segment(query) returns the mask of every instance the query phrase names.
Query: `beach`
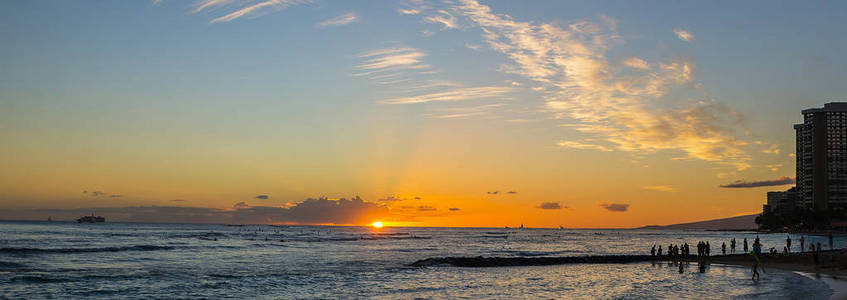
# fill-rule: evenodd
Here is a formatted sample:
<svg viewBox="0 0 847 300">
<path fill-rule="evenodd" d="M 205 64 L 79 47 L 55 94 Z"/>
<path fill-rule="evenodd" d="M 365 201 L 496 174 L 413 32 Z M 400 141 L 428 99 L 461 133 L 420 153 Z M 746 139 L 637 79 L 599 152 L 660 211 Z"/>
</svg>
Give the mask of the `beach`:
<svg viewBox="0 0 847 300">
<path fill-rule="evenodd" d="M 5 243 L 0 249 L 0 298 L 180 298 L 339 298 L 590 298 L 609 299 L 632 298 L 731 298 L 830 299 L 837 288 L 826 274 L 822 280 L 792 271 L 815 271 L 780 265 L 777 257 L 762 259 L 767 271 L 759 281 L 750 280 L 749 256 L 712 257 L 706 271 L 700 273 L 696 259 L 683 263 L 681 273 L 678 261 L 649 256 L 650 245 L 709 240 L 713 245 L 730 238 L 755 240 L 756 232 L 719 232 L 664 230 L 452 228 L 390 227 L 380 229 L 354 226 L 307 226 L 167 224 L 125 223 L 83 224 L 59 222 L 4 222 L 0 228 Z M 479 264 L 486 267 L 458 267 L 437 261 L 446 257 L 492 258 L 501 265 Z M 779 245 L 786 236 L 782 234 L 758 234 L 766 247 Z M 802 266 L 807 256 L 790 257 Z M 836 246 L 846 246 L 847 241 L 836 237 Z M 416 261 L 431 261 L 436 263 L 414 266 Z M 819 237 L 806 236 L 807 240 L 821 241 Z M 777 269 L 777 264 L 791 271 Z"/>
</svg>

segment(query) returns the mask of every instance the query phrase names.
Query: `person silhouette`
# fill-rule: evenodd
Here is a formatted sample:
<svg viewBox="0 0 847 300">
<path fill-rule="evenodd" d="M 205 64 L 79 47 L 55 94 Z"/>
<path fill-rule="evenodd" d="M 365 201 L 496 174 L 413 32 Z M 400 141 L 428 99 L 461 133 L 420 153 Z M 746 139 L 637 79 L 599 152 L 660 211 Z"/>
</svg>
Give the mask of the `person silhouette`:
<svg viewBox="0 0 847 300">
<path fill-rule="evenodd" d="M 662 256 L 662 247 L 660 244 L 658 247 L 657 254 L 658 256 Z"/>
<path fill-rule="evenodd" d="M 656 254 L 656 245 L 654 244 L 651 249 L 651 256 L 655 256 Z"/>
<path fill-rule="evenodd" d="M 758 241 L 754 241 L 753 245 L 752 245 L 754 256 L 754 262 L 753 264 L 754 268 L 754 272 L 753 277 L 757 280 L 760 276 L 758 271 L 758 267 L 759 263 L 758 259 L 761 255 L 761 245 Z"/>
<path fill-rule="evenodd" d="M 786 248 L 787 252 L 785 253 L 790 253 L 791 244 L 791 240 L 790 236 L 791 235 L 787 236 L 786 243 Z"/>
<path fill-rule="evenodd" d="M 803 235 L 801 235 L 800 242 L 800 253 L 805 252 L 804 243 L 805 243 L 805 239 Z"/>
<path fill-rule="evenodd" d="M 734 254 L 734 253 L 736 246 L 736 239 L 734 238 L 732 238 L 730 244 L 731 253 Z"/>
<path fill-rule="evenodd" d="M 721 247 L 722 249 L 722 255 L 726 255 L 726 244 L 727 243 L 723 242 Z"/>
<path fill-rule="evenodd" d="M 708 241 L 706 241 L 705 248 L 705 256 L 710 256 L 710 245 Z"/>
<path fill-rule="evenodd" d="M 833 236 L 830 232 L 828 235 L 829 247 L 830 250 L 834 250 L 834 245 Z"/>
<path fill-rule="evenodd" d="M 743 243 L 743 248 L 745 254 L 748 250 L 748 245 L 747 240 L 748 239 L 744 238 Z"/>
</svg>

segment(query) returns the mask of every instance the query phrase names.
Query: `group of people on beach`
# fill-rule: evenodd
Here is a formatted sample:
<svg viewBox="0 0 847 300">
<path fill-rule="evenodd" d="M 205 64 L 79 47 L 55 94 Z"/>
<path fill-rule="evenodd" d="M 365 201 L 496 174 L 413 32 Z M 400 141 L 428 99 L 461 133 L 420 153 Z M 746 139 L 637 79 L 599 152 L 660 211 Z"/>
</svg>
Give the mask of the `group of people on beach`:
<svg viewBox="0 0 847 300">
<path fill-rule="evenodd" d="M 757 234 L 752 244 L 748 244 L 747 238 L 743 238 L 741 243 L 742 253 L 750 253 L 753 257 L 753 278 L 755 280 L 759 278 L 760 259 L 763 246 Z M 683 258 L 689 257 L 690 253 L 689 245 L 686 242 L 681 245 L 677 245 L 671 244 L 667 246 L 666 255 L 663 256 L 663 250 L 661 245 L 653 245 L 650 251 L 652 257 Z M 702 258 L 710 256 L 711 252 L 711 247 L 709 241 L 699 241 L 696 246 L 697 250 L 697 257 Z M 820 242 L 810 242 L 808 250 L 812 253 L 815 264 L 819 264 L 818 252 L 823 251 L 823 248 Z M 787 235 L 783 249 L 783 254 L 788 255 L 791 253 L 792 241 L 791 237 Z M 806 241 L 805 236 L 801 235 L 799 242 L 800 252 L 806 252 Z M 737 242 L 733 237 L 729 242 L 729 250 L 731 254 L 735 254 Z M 832 234 L 828 234 L 829 250 L 834 250 L 834 243 Z M 721 248 L 721 254 L 727 255 L 727 243 L 722 241 Z M 769 254 L 775 255 L 779 254 L 775 247 L 769 248 Z M 680 264 L 680 272 L 682 272 L 682 267 Z"/>
<path fill-rule="evenodd" d="M 682 257 L 686 257 L 690 255 L 690 248 L 687 243 L 683 243 L 681 246 L 672 244 L 668 245 L 667 250 L 667 257 L 671 258 Z M 702 257 L 709 256 L 711 251 L 709 242 L 699 241 L 697 245 L 697 256 Z M 662 246 L 660 244 L 658 247 L 654 244 L 651 249 L 651 256 L 662 256 L 663 254 Z M 724 253 L 725 255 L 725 248 Z"/>
</svg>

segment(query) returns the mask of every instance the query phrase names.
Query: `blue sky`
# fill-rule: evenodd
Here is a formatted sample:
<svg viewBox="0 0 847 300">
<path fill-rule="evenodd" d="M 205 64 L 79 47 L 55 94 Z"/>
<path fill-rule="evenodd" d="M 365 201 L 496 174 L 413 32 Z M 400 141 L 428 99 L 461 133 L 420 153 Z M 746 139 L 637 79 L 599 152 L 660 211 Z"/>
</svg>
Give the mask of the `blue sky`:
<svg viewBox="0 0 847 300">
<path fill-rule="evenodd" d="M 439 165 L 456 176 L 457 187 L 444 182 L 435 194 L 460 202 L 475 197 L 467 186 L 488 184 L 494 176 L 536 190 L 534 196 L 509 205 L 536 205 L 532 200 L 559 189 L 550 182 L 576 180 L 544 167 L 551 164 L 598 168 L 597 174 L 624 179 L 651 175 L 657 182 L 633 182 L 629 188 L 671 191 L 694 198 L 705 193 L 729 203 L 740 197 L 744 204 L 713 212 L 724 215 L 753 210 L 762 202 L 761 191 L 732 196 L 714 187 L 721 183 L 793 176 L 793 123 L 800 120 L 799 110 L 845 99 L 845 2 L 753 1 L 385 1 L 161 1 L 5 1 L 0 9 L 0 138 L 8 142 L 0 150 L 8 167 L 1 175 L 7 181 L 0 207 L 60 207 L 88 205 L 71 194 L 86 188 L 131 190 L 125 204 L 161 203 L 167 199 L 194 196 L 199 206 L 223 207 L 245 195 L 271 190 L 288 201 L 323 195 L 363 194 L 368 199 L 403 193 L 431 193 L 413 166 Z M 611 196 L 586 187 L 576 198 L 555 201 L 593 206 Z M 241 188 L 218 188 L 233 179 L 248 186 Z M 691 167 L 702 171 L 688 179 L 678 180 Z M 48 192 L 34 186 L 42 181 Z"/>
</svg>

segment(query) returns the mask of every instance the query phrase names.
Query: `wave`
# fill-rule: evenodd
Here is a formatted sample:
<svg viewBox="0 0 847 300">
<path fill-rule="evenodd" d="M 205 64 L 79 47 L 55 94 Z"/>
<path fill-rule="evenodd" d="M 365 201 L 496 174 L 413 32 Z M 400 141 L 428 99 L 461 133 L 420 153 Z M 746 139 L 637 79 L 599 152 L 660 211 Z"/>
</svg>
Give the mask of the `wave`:
<svg viewBox="0 0 847 300">
<path fill-rule="evenodd" d="M 26 265 L 19 263 L 14 262 L 0 261 L 0 271 L 7 270 L 13 270 L 26 268 Z"/>
<path fill-rule="evenodd" d="M 137 245 L 133 246 L 111 247 L 89 248 L 18 248 L 12 247 L 0 248 L 0 253 L 13 254 L 59 254 L 82 253 L 111 252 L 134 251 L 153 251 L 170 250 L 175 249 L 175 247 L 169 246 L 145 245 Z"/>
</svg>

